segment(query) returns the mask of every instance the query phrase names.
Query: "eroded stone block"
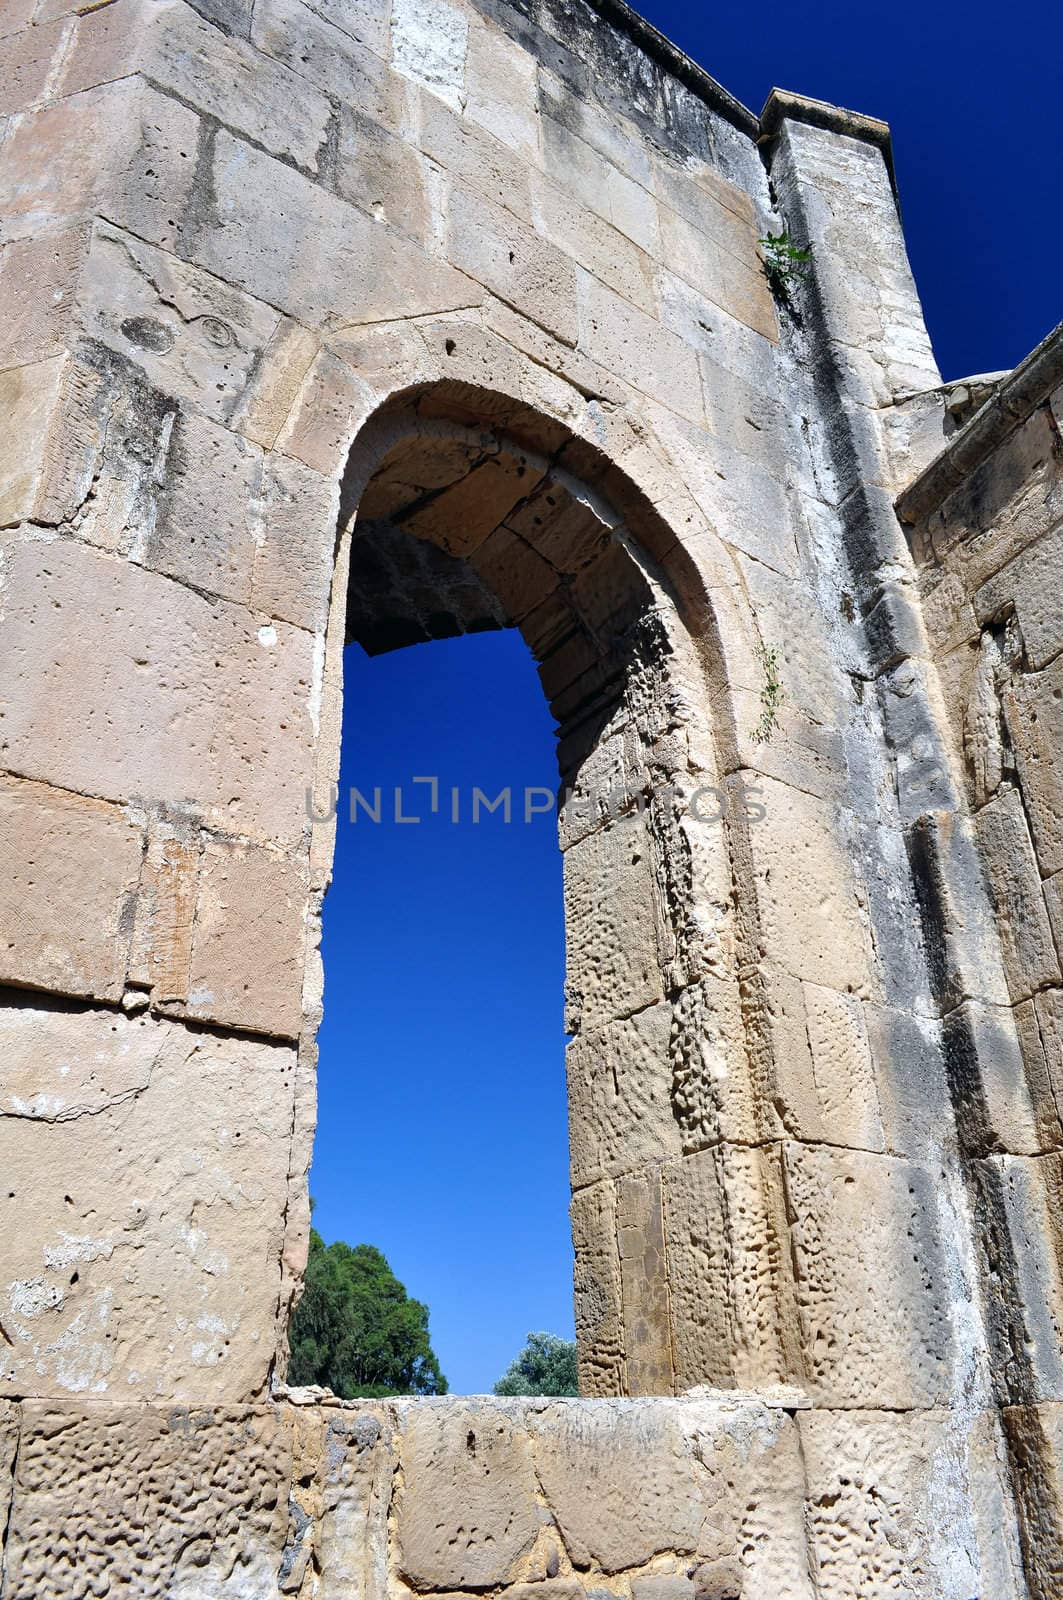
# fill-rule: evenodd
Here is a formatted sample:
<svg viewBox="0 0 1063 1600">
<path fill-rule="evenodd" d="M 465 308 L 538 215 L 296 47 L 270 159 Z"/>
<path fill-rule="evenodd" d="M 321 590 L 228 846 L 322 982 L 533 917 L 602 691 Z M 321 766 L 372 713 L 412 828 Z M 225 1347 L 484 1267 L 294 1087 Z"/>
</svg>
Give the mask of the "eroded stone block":
<svg viewBox="0 0 1063 1600">
<path fill-rule="evenodd" d="M 787 1143 L 783 1148 L 795 1290 L 810 1388 L 820 1403 L 839 1405 L 931 1406 L 946 1401 L 955 1346 L 950 1317 L 950 1290 L 942 1255 L 934 1184 L 927 1170 L 889 1157 Z"/>
<path fill-rule="evenodd" d="M 429 1402 L 403 1409 L 401 1449 L 404 1487 L 396 1509 L 400 1570 L 420 1589 L 481 1589 L 505 1583 L 517 1560 L 533 1543 L 538 1525 L 531 1449 L 518 1412 L 512 1417 L 496 1404 L 471 1402 Z"/>
<path fill-rule="evenodd" d="M 142 847 L 142 827 L 116 806 L 41 784 L 0 777 L 0 980 L 11 984 L 113 1000 L 120 997 L 125 981 Z"/>
<path fill-rule="evenodd" d="M 79 1099 L 93 1097 L 98 1083 L 106 1097 L 53 1119 L 24 1115 L 0 1117 L 5 1208 L 19 1224 L 7 1223 L 0 1314 L 9 1342 L 0 1345 L 2 1392 L 94 1395 L 116 1390 L 193 1401 L 261 1392 L 274 1353 L 280 1279 L 275 1263 L 282 1239 L 292 1121 L 293 1051 L 276 1045 L 197 1032 L 165 1020 L 109 1030 L 94 1014 L 81 1037 L 96 1040 L 96 1062 L 81 1062 Z M 20 1051 L 32 1050 L 25 1033 L 51 1040 L 48 1056 L 58 1061 L 64 1024 L 47 1026 L 30 1010 L 22 1014 Z M 39 1061 L 41 1095 L 55 1098 L 46 1058 Z M 33 1057 L 19 1076 L 34 1072 Z"/>
</svg>

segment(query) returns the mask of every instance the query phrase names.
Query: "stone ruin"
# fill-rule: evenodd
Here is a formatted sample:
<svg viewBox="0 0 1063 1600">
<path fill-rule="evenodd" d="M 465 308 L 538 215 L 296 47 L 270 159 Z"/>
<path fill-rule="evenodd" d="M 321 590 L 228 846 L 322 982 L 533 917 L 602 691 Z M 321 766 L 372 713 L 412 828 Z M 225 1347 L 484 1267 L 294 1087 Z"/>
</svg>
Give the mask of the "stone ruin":
<svg viewBox="0 0 1063 1600">
<path fill-rule="evenodd" d="M 1009 373 L 941 384 L 906 257 L 884 124 L 777 90 L 758 119 L 618 0 L 9 0 L 0 8 L 0 404 L 0 1178 L 0 1516 L 3 1600 L 119 1595 L 177 1600 L 405 1600 L 409 1595 L 549 1600 L 1058 1600 L 1063 1591 L 1063 476 L 1063 332 Z M 490 626 L 521 628 L 559 727 L 580 1400 L 461 1398 L 348 1403 L 284 1387 L 285 1330 L 306 1258 L 322 903 L 332 864 L 344 641 L 377 651 Z M 768 233 L 812 250 L 807 273 L 790 286 L 764 269 Z"/>
</svg>

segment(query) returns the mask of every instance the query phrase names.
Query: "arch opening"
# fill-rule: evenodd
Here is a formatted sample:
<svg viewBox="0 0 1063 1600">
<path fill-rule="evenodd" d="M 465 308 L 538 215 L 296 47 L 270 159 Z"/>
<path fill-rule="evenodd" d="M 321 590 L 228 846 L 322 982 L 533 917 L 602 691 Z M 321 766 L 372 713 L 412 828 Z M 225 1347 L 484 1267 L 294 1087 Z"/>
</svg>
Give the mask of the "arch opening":
<svg viewBox="0 0 1063 1600">
<path fill-rule="evenodd" d="M 665 522 L 599 450 L 528 407 L 463 385 L 438 384 L 407 391 L 382 407 L 357 437 L 343 485 L 341 571 L 348 564 L 345 640 L 376 656 L 429 641 L 516 627 L 531 650 L 556 727 L 564 881 L 568 1108 L 577 1336 L 582 1394 L 659 1394 L 727 1376 L 683 1333 L 703 1323 L 698 1286 L 672 1283 L 665 1192 L 684 1155 L 713 1144 L 723 1126 L 719 1092 L 694 1041 L 706 1037 L 706 1015 L 718 1017 L 717 1032 L 742 1037 L 743 1023 L 735 985 L 730 872 L 723 811 L 708 817 L 691 802 L 707 788 L 719 795 L 716 756 L 705 713 L 705 664 L 685 628 L 664 559 L 679 548 Z"/>
</svg>

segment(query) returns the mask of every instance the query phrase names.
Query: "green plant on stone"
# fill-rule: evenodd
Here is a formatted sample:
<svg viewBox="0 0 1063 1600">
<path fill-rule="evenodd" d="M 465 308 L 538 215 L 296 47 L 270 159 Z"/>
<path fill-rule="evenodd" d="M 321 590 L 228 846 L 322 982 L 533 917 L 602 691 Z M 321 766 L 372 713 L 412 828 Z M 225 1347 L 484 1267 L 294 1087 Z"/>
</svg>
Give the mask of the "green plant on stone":
<svg viewBox="0 0 1063 1600">
<path fill-rule="evenodd" d="M 778 647 L 769 645 L 761 641 L 756 648 L 756 655 L 764 672 L 764 683 L 760 692 L 761 713 L 753 736 L 756 743 L 768 742 L 779 725 L 778 712 L 785 699 L 785 692 L 779 675 L 780 655 Z"/>
<path fill-rule="evenodd" d="M 757 241 L 762 248 L 764 268 L 768 283 L 773 295 L 787 313 L 792 311 L 791 290 L 793 285 L 805 276 L 812 258 L 811 248 L 801 248 L 793 244 L 788 232 L 784 231 L 778 235 L 768 234 Z"/>
</svg>

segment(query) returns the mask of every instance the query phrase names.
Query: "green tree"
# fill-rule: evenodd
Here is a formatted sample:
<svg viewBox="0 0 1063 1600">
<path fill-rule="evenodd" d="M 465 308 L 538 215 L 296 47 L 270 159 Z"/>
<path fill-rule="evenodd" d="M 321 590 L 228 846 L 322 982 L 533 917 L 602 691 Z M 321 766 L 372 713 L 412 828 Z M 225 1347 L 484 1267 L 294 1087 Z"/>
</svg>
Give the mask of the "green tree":
<svg viewBox="0 0 1063 1600">
<path fill-rule="evenodd" d="M 547 1332 L 529 1332 L 524 1348 L 494 1387 L 494 1394 L 511 1396 L 536 1395 L 560 1397 L 578 1395 L 576 1343 Z"/>
<path fill-rule="evenodd" d="M 318 1232 L 312 1228 L 303 1295 L 295 1311 L 289 1332 L 290 1358 L 287 1381 L 294 1385 L 321 1384 L 343 1398 L 376 1398 L 392 1394 L 445 1394 L 448 1386 L 429 1341 L 427 1306 L 407 1296 L 404 1286 L 395 1278 L 382 1252 L 366 1244 L 353 1247 L 339 1240 L 326 1247 Z"/>
</svg>

